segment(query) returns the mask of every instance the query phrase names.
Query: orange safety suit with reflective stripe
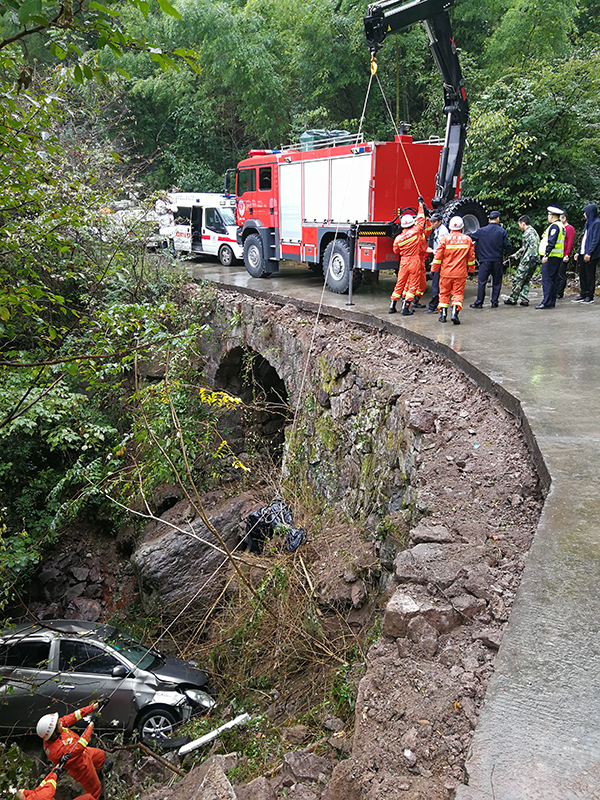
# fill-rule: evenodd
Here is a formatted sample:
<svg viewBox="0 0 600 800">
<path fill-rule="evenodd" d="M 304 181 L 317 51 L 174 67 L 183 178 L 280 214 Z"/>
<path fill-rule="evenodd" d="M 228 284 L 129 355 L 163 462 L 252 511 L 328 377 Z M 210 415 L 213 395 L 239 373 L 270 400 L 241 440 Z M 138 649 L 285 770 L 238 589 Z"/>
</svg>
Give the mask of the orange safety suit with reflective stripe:
<svg viewBox="0 0 600 800">
<path fill-rule="evenodd" d="M 419 290 L 414 294 L 418 297 L 421 297 L 425 292 L 427 288 L 426 268 L 428 240 L 433 230 L 433 225 L 428 217 L 425 221 L 424 228 L 422 234 L 421 250 L 422 266 L 423 267 L 420 276 L 420 281 Z"/>
<path fill-rule="evenodd" d="M 39 785 L 38 787 L 32 790 L 22 790 L 26 800 L 53 800 L 56 791 L 57 781 L 57 774 L 52 770 Z M 93 796 L 87 792 L 85 795 L 78 796 L 75 800 L 94 800 Z"/>
<path fill-rule="evenodd" d="M 408 300 L 412 300 L 422 284 L 420 274 L 423 268 L 423 262 L 421 254 L 422 246 L 422 234 L 425 223 L 425 217 L 422 203 L 420 204 L 418 214 L 414 225 L 403 230 L 394 241 L 393 250 L 399 257 L 399 268 L 397 281 L 391 296 L 391 301 L 396 301 L 403 296 Z"/>
<path fill-rule="evenodd" d="M 32 790 L 23 790 L 23 794 L 27 800 L 51 800 L 54 798 L 57 784 L 57 774 L 52 770 L 39 785 L 38 787 Z"/>
<path fill-rule="evenodd" d="M 451 231 L 448 236 L 443 237 L 435 252 L 431 267 L 433 272 L 440 271 L 439 308 L 447 308 L 450 304 L 450 297 L 452 297 L 452 305 L 462 308 L 467 274 L 474 272 L 475 262 L 475 255 L 474 244 L 470 237 L 465 234 L 455 231 Z"/>
<path fill-rule="evenodd" d="M 57 738 L 44 742 L 44 751 L 52 763 L 56 764 L 65 753 L 72 752 L 73 754 L 66 764 L 66 769 L 73 778 L 80 783 L 86 792 L 92 795 L 95 800 L 99 799 L 101 792 L 101 783 L 97 774 L 104 766 L 106 755 L 104 751 L 96 748 L 88 747 L 94 728 L 93 722 L 89 725 L 81 736 L 67 728 L 94 711 L 94 704 L 60 718 L 63 728 Z"/>
</svg>

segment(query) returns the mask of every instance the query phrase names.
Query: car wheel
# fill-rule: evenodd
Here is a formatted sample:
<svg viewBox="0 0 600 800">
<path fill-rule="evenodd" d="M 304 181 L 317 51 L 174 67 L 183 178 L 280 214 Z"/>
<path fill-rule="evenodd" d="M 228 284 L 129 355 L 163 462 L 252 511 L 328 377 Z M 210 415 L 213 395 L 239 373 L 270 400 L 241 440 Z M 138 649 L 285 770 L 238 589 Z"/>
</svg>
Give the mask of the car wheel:
<svg viewBox="0 0 600 800">
<path fill-rule="evenodd" d="M 224 266 L 230 266 L 233 262 L 234 258 L 233 249 L 228 245 L 224 245 L 220 248 L 218 256 L 220 263 Z"/>
<path fill-rule="evenodd" d="M 259 278 L 264 276 L 266 267 L 261 239 L 258 234 L 250 234 L 246 239 L 244 243 L 244 261 L 247 271 L 252 277 Z"/>
<path fill-rule="evenodd" d="M 138 720 L 137 727 L 141 741 L 146 744 L 150 744 L 158 742 L 167 737 L 172 733 L 178 721 L 174 713 L 166 709 L 153 709 L 143 713 Z"/>
</svg>

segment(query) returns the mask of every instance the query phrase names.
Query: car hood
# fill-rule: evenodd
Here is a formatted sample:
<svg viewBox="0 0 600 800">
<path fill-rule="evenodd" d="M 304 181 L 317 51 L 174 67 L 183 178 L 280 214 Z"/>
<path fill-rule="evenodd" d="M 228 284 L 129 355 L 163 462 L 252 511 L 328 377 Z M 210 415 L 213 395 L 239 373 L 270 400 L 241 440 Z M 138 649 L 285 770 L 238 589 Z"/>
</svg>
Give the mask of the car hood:
<svg viewBox="0 0 600 800">
<path fill-rule="evenodd" d="M 163 656 L 163 663 L 152 669 L 153 674 L 161 681 L 167 683 L 183 684 L 198 687 L 204 686 L 208 681 L 206 674 L 201 670 L 180 659 L 171 657 Z"/>
</svg>

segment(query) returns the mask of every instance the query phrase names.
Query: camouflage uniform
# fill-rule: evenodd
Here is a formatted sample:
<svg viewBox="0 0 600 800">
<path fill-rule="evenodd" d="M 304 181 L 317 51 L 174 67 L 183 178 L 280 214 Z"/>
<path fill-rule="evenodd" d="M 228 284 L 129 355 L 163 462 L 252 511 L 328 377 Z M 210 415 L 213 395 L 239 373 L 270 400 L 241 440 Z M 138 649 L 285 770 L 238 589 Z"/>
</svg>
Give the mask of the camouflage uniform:
<svg viewBox="0 0 600 800">
<path fill-rule="evenodd" d="M 540 241 L 539 235 L 531 225 L 528 225 L 523 233 L 522 240 L 522 246 L 513 254 L 513 258 L 521 258 L 513 279 L 512 291 L 509 300 L 515 305 L 520 296 L 522 304 L 528 304 L 529 283 L 539 265 L 539 254 L 538 250 Z"/>
</svg>

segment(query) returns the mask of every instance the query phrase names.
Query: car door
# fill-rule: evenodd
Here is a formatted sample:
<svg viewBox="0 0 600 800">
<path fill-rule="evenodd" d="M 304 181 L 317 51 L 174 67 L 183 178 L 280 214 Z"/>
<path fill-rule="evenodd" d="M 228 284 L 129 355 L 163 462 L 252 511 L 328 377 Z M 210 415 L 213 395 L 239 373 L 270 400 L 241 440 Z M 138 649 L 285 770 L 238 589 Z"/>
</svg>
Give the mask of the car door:
<svg viewBox="0 0 600 800">
<path fill-rule="evenodd" d="M 204 222 L 202 234 L 203 246 L 204 252 L 218 256 L 220 241 L 220 237 L 227 236 L 227 230 L 217 208 L 212 208 L 208 207 L 204 209 Z"/>
<path fill-rule="evenodd" d="M 174 214 L 174 245 L 176 251 L 185 252 L 190 252 L 192 248 L 192 232 L 191 215 L 192 209 L 188 206 L 178 206 Z"/>
<path fill-rule="evenodd" d="M 0 731 L 4 734 L 10 731 L 21 732 L 34 729 L 40 716 L 53 710 L 50 698 L 52 682 L 55 674 L 50 668 L 50 641 L 46 639 L 18 639 L 11 641 L 0 643 Z"/>
<path fill-rule="evenodd" d="M 67 704 L 69 713 L 103 698 L 110 697 L 110 702 L 103 710 L 98 725 L 103 728 L 112 727 L 131 729 L 137 709 L 137 705 L 134 691 L 135 677 L 129 666 L 115 656 L 114 652 L 100 643 L 66 638 L 59 641 L 59 670 L 55 684 L 55 697 Z"/>
</svg>

